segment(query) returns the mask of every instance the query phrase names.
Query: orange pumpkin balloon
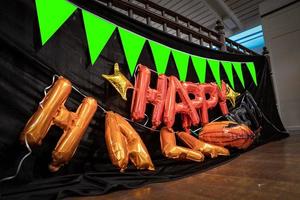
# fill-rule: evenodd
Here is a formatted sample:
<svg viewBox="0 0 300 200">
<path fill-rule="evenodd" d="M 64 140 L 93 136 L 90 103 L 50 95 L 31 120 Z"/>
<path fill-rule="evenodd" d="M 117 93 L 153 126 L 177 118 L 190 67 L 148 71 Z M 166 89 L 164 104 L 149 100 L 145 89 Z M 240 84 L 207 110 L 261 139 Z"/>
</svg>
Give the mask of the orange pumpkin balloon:
<svg viewBox="0 0 300 200">
<path fill-rule="evenodd" d="M 220 146 L 227 147 L 234 147 L 240 149 L 247 149 L 253 142 L 255 138 L 255 135 L 251 129 L 247 126 L 243 124 L 237 124 L 236 122 L 230 121 L 223 121 L 219 122 L 213 122 L 206 125 L 203 128 L 199 134 L 199 139 L 200 139 L 208 143 Z"/>
</svg>

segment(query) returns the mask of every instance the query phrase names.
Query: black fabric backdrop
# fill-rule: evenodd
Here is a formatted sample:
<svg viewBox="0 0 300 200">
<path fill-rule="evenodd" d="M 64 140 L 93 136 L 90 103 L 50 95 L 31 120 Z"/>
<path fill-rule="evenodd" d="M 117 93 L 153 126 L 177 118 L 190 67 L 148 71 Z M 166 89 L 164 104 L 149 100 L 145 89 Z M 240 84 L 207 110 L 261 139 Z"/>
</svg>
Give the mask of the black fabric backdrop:
<svg viewBox="0 0 300 200">
<path fill-rule="evenodd" d="M 81 13 L 78 9 L 43 47 L 41 45 L 34 0 L 15 0 L 1 3 L 0 10 L 0 142 L 0 178 L 13 175 L 22 156 L 26 154 L 27 150 L 19 144 L 18 138 L 27 121 L 37 108 L 39 102 L 43 97 L 43 91 L 46 86 L 51 84 L 53 75 L 58 74 L 66 77 L 83 92 L 96 98 L 106 109 L 115 111 L 129 118 L 130 103 L 132 92 L 129 92 L 129 99 L 126 103 L 120 96 L 100 75 L 113 73 L 113 63 L 118 62 L 123 73 L 131 80 L 118 34 L 116 31 L 104 49 L 100 57 L 92 67 L 90 63 L 86 39 Z M 52 127 L 42 145 L 34 149 L 33 153 L 24 163 L 18 176 L 12 181 L 0 183 L 0 197 L 4 199 L 52 199 L 70 196 L 103 194 L 114 190 L 138 187 L 149 183 L 167 181 L 193 174 L 218 165 L 239 155 L 242 151 L 232 151 L 230 157 L 221 157 L 214 159 L 207 159 L 202 163 L 176 161 L 164 158 L 160 152 L 159 133 L 152 133 L 145 129 L 133 124 L 134 128 L 139 132 L 149 151 L 156 167 L 156 172 L 138 171 L 131 165 L 125 173 L 120 173 L 111 163 L 108 157 L 104 137 L 104 114 L 98 109 L 71 162 L 56 173 L 50 173 L 47 166 L 51 158 L 51 153 L 62 132 L 58 127 Z M 151 39 L 180 50 L 209 58 L 213 58 L 234 61 L 254 61 L 256 66 L 258 83 L 256 88 L 248 71 L 243 71 L 247 90 L 251 92 L 260 107 L 273 124 L 263 121 L 263 132 L 257 143 L 253 147 L 271 140 L 281 138 L 287 135 L 279 117 L 276 105 L 269 67 L 265 57 L 238 55 L 215 51 L 184 41 L 137 22 L 94 1 L 80 0 L 72 0 L 77 4 L 125 28 Z M 154 63 L 148 44 L 146 44 L 138 61 L 154 70 Z M 67 102 L 67 108 L 75 111 L 83 98 L 74 90 Z M 178 75 L 173 58 L 170 58 L 167 70 L 167 75 Z M 188 70 L 187 80 L 195 82 L 199 81 L 190 62 Z M 235 73 L 236 91 L 243 92 L 243 89 Z M 211 72 L 207 67 L 207 81 L 214 81 Z M 221 67 L 221 78 L 227 82 L 226 74 Z M 211 119 L 219 114 L 217 109 L 211 112 Z M 279 130 L 274 129 L 274 124 Z"/>
</svg>

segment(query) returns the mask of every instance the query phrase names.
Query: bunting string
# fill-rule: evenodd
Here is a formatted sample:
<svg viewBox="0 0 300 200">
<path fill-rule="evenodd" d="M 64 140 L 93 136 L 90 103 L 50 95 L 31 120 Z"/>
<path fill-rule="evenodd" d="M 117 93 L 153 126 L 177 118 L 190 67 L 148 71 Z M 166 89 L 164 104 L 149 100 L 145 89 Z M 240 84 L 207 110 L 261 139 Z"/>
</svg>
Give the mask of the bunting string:
<svg viewBox="0 0 300 200">
<path fill-rule="evenodd" d="M 245 83 L 243 73 L 243 68 L 247 68 L 256 86 L 257 85 L 256 72 L 254 62 L 243 62 L 227 61 L 203 57 L 178 50 L 159 43 L 117 25 L 90 12 L 85 10 L 66 0 L 35 0 L 42 45 L 44 45 L 67 20 L 74 13 L 76 9 L 81 9 L 87 41 L 91 64 L 94 65 L 109 40 L 115 31 L 117 30 L 118 34 L 119 35 L 131 77 L 133 75 L 141 53 L 146 43 L 149 45 L 155 65 L 157 74 L 164 74 L 171 55 L 174 59 L 180 81 L 186 81 L 189 64 L 190 59 L 200 83 L 205 83 L 206 71 L 207 65 L 211 70 L 214 78 L 219 87 L 221 83 L 220 74 L 220 67 L 223 66 L 231 87 L 235 89 L 232 69 L 233 67 L 241 84 L 245 89 Z"/>
</svg>

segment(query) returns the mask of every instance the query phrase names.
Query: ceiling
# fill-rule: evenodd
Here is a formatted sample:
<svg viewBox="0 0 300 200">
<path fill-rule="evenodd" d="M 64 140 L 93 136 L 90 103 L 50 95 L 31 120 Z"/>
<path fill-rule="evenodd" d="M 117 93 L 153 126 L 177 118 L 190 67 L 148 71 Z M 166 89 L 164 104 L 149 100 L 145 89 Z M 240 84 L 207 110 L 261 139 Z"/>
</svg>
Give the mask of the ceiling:
<svg viewBox="0 0 300 200">
<path fill-rule="evenodd" d="M 246 29 L 251 28 L 259 24 L 260 24 L 259 4 L 265 0 L 151 0 L 151 1 L 186 17 L 210 29 L 213 29 L 215 25 L 217 19 L 221 19 L 225 26 L 225 32 L 227 37 L 238 32 L 240 32 Z"/>
</svg>

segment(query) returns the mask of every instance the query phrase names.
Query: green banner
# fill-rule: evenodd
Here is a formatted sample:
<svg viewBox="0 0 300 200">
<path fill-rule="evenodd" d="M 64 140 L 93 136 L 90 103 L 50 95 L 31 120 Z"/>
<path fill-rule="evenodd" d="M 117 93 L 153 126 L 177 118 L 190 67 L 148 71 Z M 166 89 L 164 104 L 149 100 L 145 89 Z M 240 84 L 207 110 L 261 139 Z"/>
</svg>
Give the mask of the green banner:
<svg viewBox="0 0 300 200">
<path fill-rule="evenodd" d="M 92 65 L 94 64 L 117 27 L 128 66 L 131 75 L 133 75 L 137 63 L 146 41 L 148 40 L 156 68 L 157 74 L 164 74 L 166 71 L 171 52 L 173 56 L 179 76 L 180 81 L 186 81 L 189 62 L 189 58 L 191 57 L 192 63 L 200 83 L 205 83 L 206 80 L 207 62 L 218 85 L 221 86 L 220 71 L 220 62 L 221 62 L 232 88 L 235 88 L 232 68 L 234 68 L 242 85 L 245 89 L 245 85 L 243 73 L 243 67 L 247 67 L 256 86 L 257 86 L 256 68 L 253 62 L 238 62 L 224 61 L 213 59 L 208 59 L 176 50 L 154 41 L 145 38 L 139 35 L 122 28 L 85 10 L 81 9 L 82 13 L 90 57 Z M 66 0 L 35 0 L 38 19 L 42 45 L 44 45 L 75 11 L 78 8 Z"/>
<path fill-rule="evenodd" d="M 242 64 L 239 62 L 232 62 L 234 68 L 243 87 L 244 88 L 245 88 L 244 77 L 243 79 Z"/>
<path fill-rule="evenodd" d="M 118 28 L 125 55 L 129 69 L 131 75 L 133 75 L 137 62 L 142 50 L 145 43 L 146 39 L 136 34 L 119 27 Z"/>
<path fill-rule="evenodd" d="M 186 53 L 179 51 L 173 49 L 172 52 L 173 57 L 178 71 L 179 77 L 179 78 L 181 81 L 185 81 L 186 79 L 190 55 Z"/>
<path fill-rule="evenodd" d="M 202 57 L 195 56 L 191 56 L 191 59 L 195 70 L 197 75 L 200 82 L 201 83 L 205 83 L 206 75 L 206 59 Z"/>
<path fill-rule="evenodd" d="M 65 0 L 35 0 L 36 7 L 38 19 L 42 45 L 44 45 L 52 36 L 64 23 L 73 13 L 77 8 L 78 7 L 76 7 Z"/>
<path fill-rule="evenodd" d="M 93 65 L 113 33 L 116 27 L 115 25 L 102 19 L 95 15 L 91 13 L 84 10 L 82 10 L 83 20 L 85 28 L 88 45 L 91 62 Z"/>
<path fill-rule="evenodd" d="M 235 89 L 234 82 L 233 74 L 232 70 L 232 66 L 231 62 L 225 61 L 221 61 L 223 67 L 227 76 L 229 81 L 232 88 Z"/>
<path fill-rule="evenodd" d="M 219 87 L 221 87 L 220 71 L 220 62 L 219 60 L 211 59 L 207 59 L 208 62 L 213 75 Z"/>
<path fill-rule="evenodd" d="M 257 84 L 256 71 L 255 66 L 253 62 L 247 62 L 246 64 L 249 71 L 256 86 L 257 86 Z"/>
<path fill-rule="evenodd" d="M 152 53 L 156 67 L 156 70 L 158 74 L 164 74 L 166 70 L 169 59 L 170 53 L 171 52 L 170 48 L 156 42 L 149 40 L 149 43 Z"/>
</svg>

